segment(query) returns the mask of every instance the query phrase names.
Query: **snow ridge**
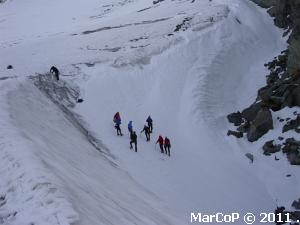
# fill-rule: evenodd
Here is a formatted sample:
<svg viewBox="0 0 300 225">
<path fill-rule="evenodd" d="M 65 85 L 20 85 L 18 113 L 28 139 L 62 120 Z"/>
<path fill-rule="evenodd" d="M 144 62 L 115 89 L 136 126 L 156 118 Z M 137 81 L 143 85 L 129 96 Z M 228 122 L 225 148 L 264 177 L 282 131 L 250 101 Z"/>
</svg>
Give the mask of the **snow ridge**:
<svg viewBox="0 0 300 225">
<path fill-rule="evenodd" d="M 47 162 L 42 160 L 32 151 L 33 145 L 32 141 L 25 130 L 21 131 L 16 127 L 12 125 L 15 119 L 7 113 L 10 107 L 5 98 L 1 98 L 1 109 L 7 109 L 7 111 L 1 111 L 1 127 L 0 142 L 1 172 L 1 180 L 0 188 L 1 198 L 0 223 L 7 224 L 16 224 L 20 225 L 37 224 L 53 225 L 54 224 L 68 225 L 78 220 L 78 215 L 74 210 L 68 199 L 62 193 L 59 189 L 61 185 L 57 179 L 47 167 Z M 1 96 L 10 95 L 7 91 L 15 88 L 17 82 L 5 81 L 1 83 Z"/>
</svg>

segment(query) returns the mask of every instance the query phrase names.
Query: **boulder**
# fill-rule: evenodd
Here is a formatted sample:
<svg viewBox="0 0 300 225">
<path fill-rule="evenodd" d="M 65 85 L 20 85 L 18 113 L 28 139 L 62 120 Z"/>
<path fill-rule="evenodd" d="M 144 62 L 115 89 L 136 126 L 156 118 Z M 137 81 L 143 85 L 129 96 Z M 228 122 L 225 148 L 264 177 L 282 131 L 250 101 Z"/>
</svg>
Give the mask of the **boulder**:
<svg viewBox="0 0 300 225">
<path fill-rule="evenodd" d="M 250 122 L 246 121 L 244 123 L 237 128 L 237 131 L 241 132 L 246 133 L 249 131 L 250 127 Z"/>
<path fill-rule="evenodd" d="M 291 154 L 290 152 L 287 156 L 288 160 L 289 161 L 291 165 L 300 165 L 300 157 L 299 153 L 293 152 Z"/>
<path fill-rule="evenodd" d="M 280 140 L 280 141 L 284 140 L 284 138 L 280 136 L 279 135 L 278 140 Z"/>
<path fill-rule="evenodd" d="M 290 130 L 296 130 L 300 125 L 300 116 L 297 116 L 297 118 L 293 120 L 291 120 L 284 125 L 282 131 L 282 133 L 284 133 Z"/>
<path fill-rule="evenodd" d="M 82 98 L 78 98 L 77 101 L 77 103 L 82 103 L 84 100 Z"/>
<path fill-rule="evenodd" d="M 258 90 L 258 95 L 261 100 L 266 103 L 270 102 L 271 100 L 271 98 L 270 97 L 273 92 L 272 88 L 273 89 L 274 88 L 270 85 L 266 85 L 268 86 L 263 87 Z"/>
<path fill-rule="evenodd" d="M 252 164 L 254 162 L 254 158 L 253 154 L 249 153 L 246 153 L 245 155 L 250 161 Z"/>
<path fill-rule="evenodd" d="M 290 138 L 286 139 L 285 143 L 284 144 L 283 142 L 284 146 L 282 149 L 283 152 L 286 153 L 293 153 L 293 152 L 297 154 L 298 154 L 298 150 L 300 149 L 300 141 L 297 141 L 293 138 Z"/>
<path fill-rule="evenodd" d="M 243 122 L 242 114 L 238 111 L 239 112 L 229 114 L 227 117 L 227 118 L 229 122 L 234 124 L 236 126 L 240 126 Z"/>
<path fill-rule="evenodd" d="M 12 65 L 8 65 L 7 68 L 8 69 L 13 69 L 13 66 Z"/>
<path fill-rule="evenodd" d="M 227 135 L 228 136 L 232 135 L 238 138 L 242 138 L 243 137 L 243 133 L 241 132 L 234 131 L 230 130 L 228 130 Z"/>
<path fill-rule="evenodd" d="M 292 203 L 292 207 L 293 207 L 298 210 L 300 210 L 300 198 L 297 202 L 296 200 Z"/>
<path fill-rule="evenodd" d="M 253 103 L 252 105 L 242 111 L 242 117 L 246 119 L 248 121 L 252 121 L 256 118 L 257 114 L 262 107 L 261 103 Z"/>
<path fill-rule="evenodd" d="M 272 115 L 271 111 L 267 108 L 264 107 L 258 112 L 256 117 L 252 122 L 250 126 L 250 128 L 247 134 L 247 137 L 248 141 L 252 142 L 256 141 L 270 130 L 273 129 L 273 122 Z"/>
<path fill-rule="evenodd" d="M 270 155 L 280 151 L 281 147 L 281 145 L 276 145 L 274 144 L 274 140 L 270 140 L 272 141 L 268 141 L 264 144 L 263 148 L 265 156 L 266 155 Z"/>
</svg>

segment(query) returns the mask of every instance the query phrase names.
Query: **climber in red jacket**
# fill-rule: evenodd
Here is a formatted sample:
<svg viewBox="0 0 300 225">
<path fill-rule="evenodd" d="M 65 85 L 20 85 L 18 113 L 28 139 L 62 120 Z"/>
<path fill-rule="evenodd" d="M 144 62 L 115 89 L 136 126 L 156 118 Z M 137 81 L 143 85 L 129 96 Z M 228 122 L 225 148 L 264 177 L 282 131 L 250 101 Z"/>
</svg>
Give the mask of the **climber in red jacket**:
<svg viewBox="0 0 300 225">
<path fill-rule="evenodd" d="M 158 142 L 161 150 L 161 153 L 164 153 L 163 144 L 164 146 L 164 140 L 162 136 L 160 135 L 156 143 L 157 144 Z"/>
</svg>

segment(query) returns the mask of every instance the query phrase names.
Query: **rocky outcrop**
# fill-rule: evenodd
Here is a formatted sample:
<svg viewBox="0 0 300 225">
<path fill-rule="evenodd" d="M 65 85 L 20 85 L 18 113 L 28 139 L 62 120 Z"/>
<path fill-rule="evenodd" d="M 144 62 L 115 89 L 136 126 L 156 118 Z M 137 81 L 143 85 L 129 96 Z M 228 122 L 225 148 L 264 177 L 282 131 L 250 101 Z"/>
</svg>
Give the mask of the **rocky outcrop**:
<svg viewBox="0 0 300 225">
<path fill-rule="evenodd" d="M 265 156 L 266 155 L 270 155 L 274 153 L 279 152 L 281 148 L 281 145 L 276 145 L 274 144 L 274 140 L 270 140 L 272 141 L 268 141 L 264 144 L 263 148 Z"/>
<path fill-rule="evenodd" d="M 282 149 L 283 153 L 286 153 L 287 155 L 287 157 L 291 165 L 300 165 L 300 141 L 298 141 L 293 138 L 287 138 Z"/>
<path fill-rule="evenodd" d="M 245 118 L 246 121 L 253 121 L 256 117 L 258 113 L 261 109 L 262 108 L 262 104 L 260 102 L 256 103 L 256 102 L 254 103 L 247 108 L 242 111 L 242 117 Z"/>
<path fill-rule="evenodd" d="M 239 112 L 229 114 L 227 117 L 227 118 L 229 122 L 234 124 L 236 126 L 240 126 L 243 122 L 242 114 L 238 111 Z"/>
<path fill-rule="evenodd" d="M 282 53 L 272 61 L 266 64 L 265 65 L 270 72 L 267 76 L 266 86 L 261 88 L 258 92 L 258 96 L 256 102 L 260 100 L 263 105 L 274 111 L 278 111 L 285 107 L 289 107 L 300 106 L 300 0 L 250 0 L 261 6 L 268 9 L 268 13 L 274 18 L 274 24 L 285 30 L 284 35 L 289 35 L 288 40 L 288 49 Z M 300 165 L 300 141 L 298 141 L 293 138 L 287 138 L 283 144 L 283 148 L 279 145 L 274 144 L 274 141 L 266 142 L 264 146 L 263 145 L 264 154 L 270 155 L 281 150 L 285 153 L 291 165 Z M 289 212 L 285 211 L 285 207 L 278 207 L 275 211 L 276 216 L 275 221 L 276 225 L 285 224 L 281 221 L 285 221 L 286 213 L 289 213 L 291 220 L 296 221 L 300 221 L 300 211 Z M 284 125 L 282 133 L 293 130 L 299 133 L 300 117 L 299 114 L 296 119 L 292 120 L 288 118 L 285 121 L 289 121 Z M 292 206 L 298 211 L 300 208 L 300 200 L 293 202 Z M 254 116 L 256 112 L 254 106 L 251 106 L 250 116 Z M 278 140 L 283 141 L 284 137 L 278 137 Z M 299 222 L 295 223 L 289 223 L 295 225 L 299 225 Z M 279 118 L 279 122 L 284 122 L 284 120 Z M 275 154 L 275 160 L 280 160 L 276 156 Z M 281 214 L 280 221 L 278 215 Z"/>
<path fill-rule="evenodd" d="M 291 32 L 288 41 L 289 45 L 288 49 L 289 51 L 287 63 L 287 68 L 289 73 L 292 73 L 297 70 L 300 66 L 300 0 L 251 0 L 264 8 L 268 8 L 268 11 L 271 16 L 274 17 L 274 22 L 277 26 L 286 30 L 286 34 Z"/>
<path fill-rule="evenodd" d="M 270 130 L 273 129 L 273 123 L 271 111 L 267 108 L 263 108 L 259 110 L 254 120 L 250 123 L 250 127 L 248 133 L 247 132 L 247 137 L 248 141 L 252 142 L 256 141 Z"/>
<path fill-rule="evenodd" d="M 300 116 L 298 115 L 296 119 L 292 120 L 290 120 L 287 124 L 286 123 L 283 127 L 282 133 L 286 132 L 290 130 L 294 130 L 297 131 L 300 126 Z"/>
<path fill-rule="evenodd" d="M 241 132 L 239 132 L 230 130 L 227 132 L 227 136 L 231 136 L 231 135 L 236 137 L 237 138 L 242 138 L 243 137 L 243 133 Z"/>
<path fill-rule="evenodd" d="M 268 107 L 264 107 L 261 103 L 255 103 L 246 109 L 241 113 L 238 113 L 240 112 L 230 114 L 227 118 L 228 118 L 229 122 L 234 123 L 235 126 L 239 126 L 236 131 L 228 131 L 227 135 L 233 135 L 239 138 L 243 137 L 243 133 L 247 133 L 247 137 L 248 141 L 252 142 L 256 141 L 265 134 L 271 129 L 273 129 L 273 123 L 272 114 Z"/>
<path fill-rule="evenodd" d="M 247 133 L 247 137 L 250 142 L 256 141 L 271 129 L 273 129 L 272 115 L 270 111 L 278 111 L 286 107 L 300 106 L 300 0 L 251 0 L 254 2 L 265 8 L 267 8 L 270 15 L 274 17 L 274 23 L 278 26 L 286 30 L 286 34 L 290 34 L 288 41 L 289 45 L 288 49 L 284 51 L 270 62 L 265 64 L 269 71 L 270 71 L 266 78 L 266 85 L 258 90 L 256 101 L 251 105 L 240 113 L 239 112 L 230 114 L 227 117 L 230 122 L 239 127 L 237 128 L 237 132 Z M 284 131 L 294 129 L 300 131 L 298 128 L 298 121 L 291 121 L 284 127 Z"/>
<path fill-rule="evenodd" d="M 300 210 L 300 200 L 299 198 L 297 202 L 296 200 L 292 203 L 292 207 L 293 207 L 298 210 Z"/>
</svg>

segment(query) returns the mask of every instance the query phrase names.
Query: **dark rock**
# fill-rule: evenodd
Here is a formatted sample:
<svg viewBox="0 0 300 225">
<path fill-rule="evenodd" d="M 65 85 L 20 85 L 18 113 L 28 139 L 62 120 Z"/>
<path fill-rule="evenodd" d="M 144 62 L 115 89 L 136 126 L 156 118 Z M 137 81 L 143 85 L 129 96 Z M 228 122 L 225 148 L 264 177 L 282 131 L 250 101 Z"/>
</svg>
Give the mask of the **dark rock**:
<svg viewBox="0 0 300 225">
<path fill-rule="evenodd" d="M 268 12 L 274 19 L 275 24 L 279 27 L 285 29 L 287 34 L 291 33 L 288 40 L 289 46 L 287 52 L 284 52 L 288 57 L 286 61 L 287 71 L 290 73 L 296 69 L 300 69 L 300 9 L 300 0 L 252 0 L 261 6 L 267 8 L 269 8 Z"/>
<path fill-rule="evenodd" d="M 176 29 L 175 27 L 174 32 L 177 32 L 181 30 L 183 31 L 187 30 L 190 25 L 189 26 L 189 22 L 190 22 L 192 18 L 188 17 L 186 19 L 185 17 L 181 24 L 176 25 Z"/>
<path fill-rule="evenodd" d="M 290 53 L 288 59 L 288 63 L 287 67 L 289 72 L 291 73 L 297 69 L 299 69 L 299 65 L 300 55 L 299 50 L 300 52 L 300 41 L 298 40 L 299 36 L 299 34 L 295 35 L 291 35 L 289 39 L 289 49 Z M 296 34 L 295 32 L 294 34 Z"/>
<path fill-rule="evenodd" d="M 282 149 L 283 152 L 288 154 L 293 153 L 297 154 L 299 153 L 298 151 L 300 148 L 300 141 L 296 141 L 294 138 L 290 138 L 286 139 L 285 143 L 283 143 L 284 147 Z"/>
<path fill-rule="evenodd" d="M 300 146 L 300 141 L 298 141 L 293 138 L 287 138 L 285 144 L 291 144 L 295 145 Z"/>
<path fill-rule="evenodd" d="M 272 141 L 268 141 L 264 144 L 263 148 L 265 156 L 266 155 L 270 155 L 272 154 L 280 151 L 281 145 L 274 145 L 274 140 L 270 140 Z"/>
<path fill-rule="evenodd" d="M 291 96 L 292 100 L 290 101 L 292 101 L 291 106 L 298 106 L 299 108 L 300 104 L 300 86 L 297 87 L 292 90 Z"/>
<path fill-rule="evenodd" d="M 277 0 L 253 0 L 253 2 L 257 3 L 259 5 L 264 8 L 268 8 L 272 7 L 276 4 Z"/>
<path fill-rule="evenodd" d="M 230 130 L 228 130 L 227 135 L 228 136 L 232 135 L 238 138 L 242 138 L 243 137 L 243 133 L 241 132 L 234 131 Z"/>
<path fill-rule="evenodd" d="M 6 197 L 5 195 L 1 195 L 0 197 L 0 201 L 4 201 Z"/>
<path fill-rule="evenodd" d="M 300 211 L 296 211 L 294 212 L 290 212 L 290 219 L 294 221 L 300 221 Z M 294 225 L 296 224 L 299 225 L 299 223 L 295 223 Z"/>
<path fill-rule="evenodd" d="M 229 114 L 227 117 L 227 118 L 229 122 L 234 124 L 236 126 L 240 126 L 243 122 L 242 114 L 238 111 L 239 112 Z"/>
<path fill-rule="evenodd" d="M 291 177 L 291 174 L 287 174 L 286 177 Z"/>
<path fill-rule="evenodd" d="M 291 118 L 286 118 L 286 122 L 287 121 L 291 120 Z"/>
<path fill-rule="evenodd" d="M 273 129 L 273 123 L 271 111 L 267 108 L 262 108 L 257 114 L 256 118 L 253 121 L 250 126 L 250 128 L 247 134 L 248 141 L 252 142 L 256 141 L 270 130 Z"/>
<path fill-rule="evenodd" d="M 296 200 L 292 203 L 292 207 L 293 207 L 298 210 L 300 209 L 300 198 L 297 202 Z"/>
<path fill-rule="evenodd" d="M 254 155 L 250 153 L 246 153 L 245 155 L 250 161 L 252 164 L 254 161 Z"/>
<path fill-rule="evenodd" d="M 262 88 L 258 91 L 258 96 L 262 101 L 264 105 L 270 108 L 274 111 L 277 111 L 287 106 L 291 107 L 293 103 L 293 99 L 292 92 L 295 87 L 295 84 L 292 84 L 291 81 L 287 81 L 284 79 L 280 79 L 271 85 L 268 85 Z"/>
<path fill-rule="evenodd" d="M 277 68 L 275 72 L 271 72 L 268 76 L 267 74 L 267 85 L 271 85 L 270 86 L 274 84 L 279 78 L 279 75 L 278 74 L 282 72 L 282 68 Z"/>
<path fill-rule="evenodd" d="M 267 86 L 260 88 L 258 91 L 258 96 L 265 104 L 267 103 L 268 105 L 271 101 L 271 98 L 270 97 L 273 92 L 272 87 L 273 86 Z"/>
<path fill-rule="evenodd" d="M 285 120 L 281 118 L 280 120 L 279 118 L 279 122 L 284 122 Z"/>
<path fill-rule="evenodd" d="M 284 140 L 284 138 L 280 136 L 279 135 L 278 140 L 280 140 L 280 141 Z"/>
<path fill-rule="evenodd" d="M 289 153 L 287 156 L 288 159 L 291 165 L 300 165 L 300 157 L 299 153 L 291 152 L 293 153 Z"/>
<path fill-rule="evenodd" d="M 12 65 L 8 65 L 7 68 L 8 69 L 13 69 L 13 66 Z"/>
<path fill-rule="evenodd" d="M 78 98 L 80 99 L 77 99 L 77 103 L 82 103 L 84 100 L 82 98 Z"/>
<path fill-rule="evenodd" d="M 261 103 L 253 103 L 252 105 L 242 111 L 242 117 L 246 119 L 248 121 L 253 121 L 256 117 L 258 113 L 261 109 L 262 107 Z"/>
<path fill-rule="evenodd" d="M 275 211 L 275 219 L 276 225 L 281 225 L 286 223 L 283 222 L 277 222 L 280 221 L 287 221 L 286 215 L 285 212 L 285 207 L 281 206 L 283 207 L 277 207 Z M 279 219 L 279 215 L 280 213 L 280 217 Z"/>
<path fill-rule="evenodd" d="M 250 127 L 250 122 L 246 121 L 242 124 L 242 125 L 237 128 L 237 131 L 244 133 L 247 133 L 249 131 Z"/>
<path fill-rule="evenodd" d="M 258 91 L 258 96 L 255 103 L 242 111 L 242 117 L 250 124 L 240 123 L 237 131 L 246 133 L 249 141 L 255 141 L 273 128 L 272 116 L 270 110 L 277 111 L 285 107 L 289 107 L 300 106 L 300 0 L 251 0 L 264 8 L 268 8 L 268 12 L 274 19 L 274 24 L 285 30 L 285 34 L 289 34 L 288 41 L 289 47 L 271 61 L 263 65 L 270 71 L 267 77 L 267 85 Z M 297 144 L 286 141 L 284 148 L 293 163 L 297 163 L 298 151 L 298 146 Z M 283 132 L 287 132 L 289 130 L 294 130 L 300 133 L 300 121 L 297 120 L 299 116 L 297 112 L 294 112 L 294 115 L 298 115 L 297 119 L 293 120 L 287 119 L 288 123 L 284 125 Z M 280 122 L 285 121 L 280 118 Z M 267 110 L 263 110 L 263 108 L 267 108 Z"/>
<path fill-rule="evenodd" d="M 152 2 L 154 3 L 152 4 L 157 4 L 164 1 L 165 0 L 157 0 Z"/>
<path fill-rule="evenodd" d="M 294 130 L 298 128 L 300 125 L 300 116 L 297 116 L 297 118 L 293 120 L 291 120 L 283 126 L 282 132 L 284 133 L 290 130 Z"/>
</svg>

